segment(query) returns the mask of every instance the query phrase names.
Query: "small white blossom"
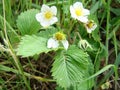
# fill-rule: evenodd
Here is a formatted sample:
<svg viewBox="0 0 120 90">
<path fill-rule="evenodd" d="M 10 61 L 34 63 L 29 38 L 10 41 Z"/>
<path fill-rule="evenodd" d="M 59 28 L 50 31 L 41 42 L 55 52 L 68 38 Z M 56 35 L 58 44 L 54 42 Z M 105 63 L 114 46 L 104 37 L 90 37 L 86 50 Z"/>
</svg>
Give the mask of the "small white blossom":
<svg viewBox="0 0 120 90">
<path fill-rule="evenodd" d="M 65 34 L 62 33 L 62 32 L 58 32 L 54 34 L 53 37 L 48 40 L 47 45 L 48 48 L 58 48 L 60 44 L 61 42 L 63 46 L 67 51 L 69 45 L 68 41 L 66 39 Z"/>
<path fill-rule="evenodd" d="M 97 25 L 93 20 L 88 21 L 86 24 L 85 22 L 85 27 L 88 33 L 90 33 L 96 29 Z"/>
<path fill-rule="evenodd" d="M 78 2 L 74 3 L 74 4 L 70 6 L 70 9 L 71 17 L 80 21 L 84 23 L 86 23 L 88 20 L 88 16 L 90 13 L 90 11 L 89 10 L 84 8 L 81 2 Z"/>
<path fill-rule="evenodd" d="M 57 8 L 54 6 L 50 7 L 44 4 L 43 4 L 41 8 L 41 12 L 37 14 L 36 13 L 36 18 L 39 23 L 40 21 L 40 23 L 43 27 L 47 27 L 57 22 L 58 20 L 56 16 L 57 12 Z"/>
<path fill-rule="evenodd" d="M 91 45 L 85 40 L 80 40 L 78 44 L 78 46 L 82 49 L 87 49 L 89 47 L 91 49 L 92 49 Z"/>
</svg>

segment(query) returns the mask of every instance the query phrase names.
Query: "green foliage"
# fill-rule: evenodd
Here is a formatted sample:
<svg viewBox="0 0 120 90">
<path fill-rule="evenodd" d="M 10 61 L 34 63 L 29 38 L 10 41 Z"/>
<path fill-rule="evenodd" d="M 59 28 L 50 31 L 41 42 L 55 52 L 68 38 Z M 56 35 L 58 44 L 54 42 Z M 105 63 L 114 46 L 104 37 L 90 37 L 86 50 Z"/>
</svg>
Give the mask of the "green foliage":
<svg viewBox="0 0 120 90">
<path fill-rule="evenodd" d="M 70 46 L 68 50 L 66 51 L 58 51 L 54 59 L 55 59 L 54 64 L 53 62 L 52 75 L 56 81 L 58 85 L 61 85 L 59 86 L 66 88 L 67 86 L 67 88 L 71 86 L 74 86 L 78 84 L 78 85 L 82 85 L 81 84 L 80 82 L 85 80 L 85 78 L 87 78 L 91 73 L 92 75 L 94 70 L 93 67 L 92 63 L 91 65 L 88 56 L 88 55 L 81 50 L 74 46 Z M 93 82 L 85 82 L 85 84 L 83 85 L 87 85 L 89 84 L 87 83 L 90 83 L 89 86 L 88 87 L 85 86 L 85 87 L 84 86 L 83 87 L 90 88 L 93 85 L 91 84 Z M 92 68 L 90 68 L 88 67 L 92 67 Z"/>
<path fill-rule="evenodd" d="M 109 69 L 109 68 L 113 67 L 115 72 L 116 72 L 118 72 L 115 70 L 117 70 L 115 65 L 110 64 L 106 66 L 97 72 L 93 75 L 86 79 L 88 80 L 95 77 Z M 117 74 L 115 73 L 116 75 L 117 76 Z M 117 78 L 117 77 L 116 77 L 116 78 Z"/>
<path fill-rule="evenodd" d="M 0 79 L 0 84 L 6 83 L 5 82 L 1 77 Z"/>
<path fill-rule="evenodd" d="M 10 23 L 6 21 L 6 25 L 8 36 L 12 45 L 16 47 L 16 43 L 20 42 L 19 41 L 19 37 L 15 30 L 11 27 Z M 4 27 L 4 23 L 3 25 L 4 20 L 3 16 L 0 15 L 0 29 L 3 29 Z M 0 33 L 0 37 L 2 37 L 1 34 L 4 35 L 4 32 L 2 30 Z"/>
<path fill-rule="evenodd" d="M 21 35 L 25 35 L 28 34 L 26 35 L 36 34 L 40 28 L 40 24 L 37 22 L 35 17 L 36 13 L 40 12 L 39 11 L 35 9 L 30 9 L 32 10 L 28 10 L 22 13 L 18 16 L 17 22 L 17 26 L 21 34 Z"/>
<path fill-rule="evenodd" d="M 12 45 L 12 47 L 13 45 L 15 49 L 17 46 L 16 45 L 20 42 L 20 38 L 16 35 L 15 34 L 14 32 L 10 31 L 9 33 L 8 31 L 10 41 Z"/>
<path fill-rule="evenodd" d="M 1 84 L 0 90 L 7 90 L 6 86 L 5 85 L 5 80 L 1 78 L 0 79 L 0 86 Z"/>
<path fill-rule="evenodd" d="M 97 1 L 91 8 L 90 13 L 93 14 L 99 9 L 102 4 L 101 5 L 101 1 Z"/>
<path fill-rule="evenodd" d="M 116 16 L 120 16 L 120 11 L 119 13 L 120 9 L 119 8 L 115 9 L 117 8 L 111 8 L 111 10 Z"/>
<path fill-rule="evenodd" d="M 11 0 L 5 0 L 5 4 L 6 12 L 6 20 L 11 24 L 13 24 L 13 22 L 12 19 L 13 21 L 12 17 L 12 13 L 11 4 Z"/>
<path fill-rule="evenodd" d="M 51 26 L 52 27 L 50 27 L 43 31 L 41 31 L 36 35 L 39 36 L 49 39 L 51 36 L 52 38 L 54 33 L 55 34 L 58 30 L 55 28 Z"/>
<path fill-rule="evenodd" d="M 33 35 L 31 36 L 27 35 L 23 37 L 22 38 L 22 39 L 18 47 L 17 51 L 17 55 L 22 55 L 24 57 L 32 56 L 36 54 L 39 54 L 43 52 L 47 53 L 47 52 L 52 50 L 53 49 L 48 49 L 47 46 L 47 39 L 42 37 L 40 37 Z"/>
<path fill-rule="evenodd" d="M 23 57 L 34 56 L 32 55 L 43 53 L 43 52 L 46 53 L 50 51 L 54 50 L 56 49 L 48 49 L 47 46 L 47 42 L 50 37 L 52 37 L 52 36 L 57 30 L 55 28 L 51 27 L 52 28 L 48 28 L 46 31 L 42 31 L 35 35 L 27 35 L 23 36 L 21 41 L 18 47 L 17 51 L 17 55 L 22 55 Z"/>
<path fill-rule="evenodd" d="M 44 84 L 43 88 L 39 87 L 38 83 L 33 81 L 48 82 L 46 83 L 52 82 L 57 83 L 56 90 L 92 90 L 92 86 L 96 90 L 105 82 L 112 82 L 116 86 L 118 75 L 117 68 L 119 68 L 120 62 L 120 52 L 119 54 L 120 48 L 119 32 L 120 24 L 120 0 L 51 0 L 42 0 L 44 1 L 36 0 L 0 0 L 0 39 L 1 43 L 0 60 L 0 90 L 7 90 L 9 89 L 16 90 L 20 88 L 23 90 L 32 90 L 36 88 L 36 83 L 38 84 L 37 89 L 44 89 Z M 83 23 L 79 20 L 72 17 L 70 11 L 70 6 L 79 1 L 82 2 L 84 8 L 90 10 L 90 14 L 88 17 L 89 20 L 93 20 L 97 25 L 96 29 L 89 34 L 85 26 L 87 23 Z M 58 19 L 58 21 L 52 25 L 47 27 L 42 27 L 40 23 L 36 20 L 35 16 L 40 10 L 43 4 L 51 6 L 56 6 L 57 10 L 57 15 L 55 15 Z M 48 39 L 52 37 L 55 33 L 60 31 L 64 31 L 63 32 L 66 36 L 69 43 L 69 46 L 67 50 L 58 47 L 57 49 L 48 49 L 47 46 Z M 79 40 L 85 40 L 89 43 L 92 48 L 82 49 L 77 47 Z M 50 69 L 54 80 L 43 78 L 44 77 L 50 77 L 49 71 Z M 105 76 L 99 81 L 98 78 L 101 74 Z M 35 60 L 37 60 L 39 59 L 41 63 L 37 64 Z M 112 87 L 112 89 L 119 90 L 119 88 Z M 25 60 L 19 57 L 29 57 L 25 58 L 26 62 Z M 52 65 L 52 69 L 48 67 L 51 67 L 51 63 L 48 62 L 53 62 Z M 33 56 L 32 61 L 30 57 L 30 56 Z M 82 45 L 87 46 L 87 43 Z M 14 50 L 18 51 L 15 54 Z M 49 60 L 53 59 L 55 61 L 50 61 Z M 45 67 L 49 68 L 44 68 L 44 64 L 45 62 Z M 17 46 L 18 45 L 18 49 L 15 49 Z M 38 9 L 32 9 L 36 7 Z M 55 51 L 50 53 L 49 51 Z M 43 54 L 47 52 L 49 54 Z M 44 61 L 47 58 L 48 61 Z M 48 73 L 44 73 L 45 70 Z M 34 83 L 34 86 L 30 83 Z M 112 55 L 112 60 L 110 59 Z M 108 64 L 113 62 L 113 64 Z M 48 57 L 52 57 L 49 59 L 48 58 Z M 52 90 L 49 87 L 47 88 Z M 24 71 L 29 70 L 26 72 Z M 21 42 L 20 40 L 21 37 Z"/>
<path fill-rule="evenodd" d="M 111 23 L 112 26 L 114 26 L 118 24 L 119 26 L 120 24 L 119 25 L 120 21 L 120 16 L 117 16 L 113 18 L 110 23 Z"/>
<path fill-rule="evenodd" d="M 120 64 L 120 52 L 116 58 L 115 62 L 114 63 L 115 66 L 113 66 L 114 68 L 111 69 L 101 81 L 100 84 L 105 83 L 103 82 L 107 81 L 107 78 L 111 77 L 114 73 L 115 71 L 115 67 L 119 68 L 118 67 Z"/>
</svg>

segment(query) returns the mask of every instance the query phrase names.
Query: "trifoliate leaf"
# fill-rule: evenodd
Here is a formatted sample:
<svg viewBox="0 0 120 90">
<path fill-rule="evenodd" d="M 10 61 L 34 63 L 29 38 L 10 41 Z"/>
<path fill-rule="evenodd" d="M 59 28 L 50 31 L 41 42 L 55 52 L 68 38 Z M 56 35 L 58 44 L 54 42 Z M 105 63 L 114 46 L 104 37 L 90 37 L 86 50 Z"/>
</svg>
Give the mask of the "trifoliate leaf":
<svg viewBox="0 0 120 90">
<path fill-rule="evenodd" d="M 35 36 L 35 35 L 30 36 L 28 35 L 24 35 L 26 36 L 22 37 L 22 39 L 18 47 L 17 51 L 17 55 L 22 55 L 24 57 L 32 56 L 36 54 L 39 54 L 43 52 L 48 53 L 46 52 L 50 51 L 54 49 L 48 49 L 47 46 L 47 39 L 42 37 Z"/>
<path fill-rule="evenodd" d="M 89 60 L 88 55 L 78 48 L 74 46 L 70 46 L 68 50 L 66 51 L 58 51 L 54 59 L 55 59 L 54 63 L 53 64 L 52 71 L 52 75 L 53 77 L 56 81 L 59 86 L 66 88 L 70 87 L 72 84 L 74 87 L 75 83 L 80 82 L 84 80 L 85 80 L 85 78 L 89 77 L 89 69 L 90 61 L 89 63 L 90 58 Z"/>
<path fill-rule="evenodd" d="M 35 16 L 39 11 L 35 9 L 32 9 L 21 13 L 18 17 L 17 22 L 17 26 L 21 34 L 21 35 L 25 35 L 28 34 L 26 35 L 36 34 L 40 28 L 40 25 L 37 21 L 35 17 Z"/>
</svg>

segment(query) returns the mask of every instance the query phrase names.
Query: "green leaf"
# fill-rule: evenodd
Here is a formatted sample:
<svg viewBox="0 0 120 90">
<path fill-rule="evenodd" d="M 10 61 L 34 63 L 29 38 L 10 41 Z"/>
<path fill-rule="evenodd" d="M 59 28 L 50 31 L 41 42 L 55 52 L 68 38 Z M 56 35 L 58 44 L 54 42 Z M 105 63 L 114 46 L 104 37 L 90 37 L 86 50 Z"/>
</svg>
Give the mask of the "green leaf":
<svg viewBox="0 0 120 90">
<path fill-rule="evenodd" d="M 18 44 L 20 40 L 20 39 L 17 35 L 16 36 L 14 32 L 10 31 L 8 33 L 9 39 L 11 43 L 11 45 L 15 48 L 16 48 L 16 44 Z"/>
<path fill-rule="evenodd" d="M 88 80 L 95 77 L 109 69 L 109 68 L 114 67 L 114 71 L 115 69 L 115 65 L 109 64 L 111 65 L 108 65 L 103 68 L 93 75 L 86 79 L 87 80 Z"/>
<path fill-rule="evenodd" d="M 94 78 L 86 81 L 83 80 L 82 84 L 81 81 L 77 81 L 80 83 L 75 83 L 73 86 L 68 89 L 69 90 L 88 90 L 93 87 L 94 83 Z M 89 61 L 89 65 L 87 66 L 88 70 L 88 72 L 86 69 L 85 73 L 86 72 L 84 75 L 85 78 L 87 78 L 91 76 L 92 74 L 93 76 L 94 71 L 94 67 L 90 59 L 87 61 Z"/>
<path fill-rule="evenodd" d="M 99 9 L 102 4 L 101 5 L 101 1 L 97 1 L 94 5 L 92 5 L 90 12 L 92 14 L 93 14 Z"/>
<path fill-rule="evenodd" d="M 22 13 L 18 16 L 17 22 L 17 26 L 21 34 L 21 35 L 25 35 L 28 34 L 26 35 L 36 34 L 40 28 L 40 26 L 39 21 L 38 23 L 35 17 L 35 16 L 39 11 L 35 9 L 31 9 L 31 10 L 26 11 Z"/>
<path fill-rule="evenodd" d="M 0 79 L 0 84 L 6 83 L 5 82 L 1 77 Z"/>
<path fill-rule="evenodd" d="M 50 37 L 53 37 L 53 34 L 57 32 L 57 31 L 58 30 L 53 27 L 49 28 L 48 27 L 45 31 L 41 31 L 35 35 L 29 36 L 31 35 L 27 35 L 23 36 L 21 41 L 18 47 L 17 51 L 17 55 L 22 55 L 24 57 L 32 56 L 37 54 L 44 53 L 42 52 L 46 53 L 53 50 L 58 50 L 56 49 L 48 49 L 47 46 L 47 42 Z"/>
<path fill-rule="evenodd" d="M 117 16 L 119 16 L 120 14 L 120 8 L 112 8 L 112 6 L 110 10 Z"/>
<path fill-rule="evenodd" d="M 78 48 L 74 46 L 70 46 L 68 50 L 66 51 L 58 51 L 54 59 L 55 59 L 55 60 L 53 64 L 52 71 L 52 75 L 53 77 L 56 81 L 58 85 L 65 88 L 67 87 L 67 88 L 71 86 L 71 85 L 73 86 L 77 84 L 77 82 L 79 82 L 85 80 L 85 78 L 89 77 L 89 76 L 91 73 L 91 71 L 89 69 L 93 70 L 92 71 L 92 72 L 92 74 L 94 69 L 89 68 L 94 66 L 93 65 L 91 66 L 88 56 L 88 55 Z M 86 81 L 85 85 L 87 83 Z"/>
<path fill-rule="evenodd" d="M 51 26 L 51 27 L 48 28 L 44 31 L 40 31 L 37 35 L 42 37 L 47 38 L 53 37 L 53 33 L 54 35 L 58 30 L 55 28 Z"/>
<path fill-rule="evenodd" d="M 86 29 L 84 25 L 83 24 L 79 24 L 79 32 L 82 37 L 85 38 L 87 35 L 88 34 Z"/>
<path fill-rule="evenodd" d="M 115 71 L 115 68 L 112 68 L 105 76 L 101 81 L 99 84 L 99 86 L 105 82 L 106 80 L 107 82 L 107 79 L 111 77 Z M 117 68 L 120 64 L 120 52 L 116 58 L 115 62 L 114 63 L 114 64 Z"/>
<path fill-rule="evenodd" d="M 28 35 L 24 35 L 26 36 L 22 37 L 22 39 L 18 47 L 17 51 L 17 55 L 22 55 L 23 57 L 34 56 L 32 55 L 43 53 L 43 52 L 46 53 L 54 49 L 48 49 L 47 46 L 47 39 L 42 37 L 35 36 L 35 35 L 30 36 Z"/>
<path fill-rule="evenodd" d="M 57 90 L 64 90 L 64 89 L 58 86 L 54 89 Z"/>
<path fill-rule="evenodd" d="M 112 26 L 120 25 L 119 22 L 120 24 L 120 16 L 117 16 L 113 18 L 110 23 Z M 119 30 L 119 29 L 118 28 L 118 30 Z"/>
</svg>

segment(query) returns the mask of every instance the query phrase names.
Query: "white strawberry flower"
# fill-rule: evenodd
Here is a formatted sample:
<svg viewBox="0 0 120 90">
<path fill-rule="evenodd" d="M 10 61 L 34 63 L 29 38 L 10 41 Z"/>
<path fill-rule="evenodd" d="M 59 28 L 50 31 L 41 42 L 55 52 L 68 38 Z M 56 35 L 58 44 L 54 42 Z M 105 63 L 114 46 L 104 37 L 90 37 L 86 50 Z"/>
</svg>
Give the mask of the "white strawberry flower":
<svg viewBox="0 0 120 90">
<path fill-rule="evenodd" d="M 88 33 L 90 33 L 96 29 L 97 28 L 97 24 L 92 20 L 89 20 L 86 24 L 85 22 L 85 27 Z"/>
<path fill-rule="evenodd" d="M 88 16 L 90 13 L 90 11 L 89 10 L 84 8 L 81 2 L 78 2 L 74 3 L 74 4 L 70 6 L 70 9 L 71 17 L 80 21 L 84 23 L 86 23 L 88 20 Z"/>
<path fill-rule="evenodd" d="M 57 14 L 57 8 L 54 6 L 52 6 L 50 7 L 44 4 L 43 4 L 41 8 L 41 12 L 37 14 L 36 13 L 36 18 L 39 23 L 40 21 L 41 26 L 46 27 L 47 27 L 57 22 L 58 20 L 56 16 Z"/>
<path fill-rule="evenodd" d="M 48 40 L 47 45 L 48 48 L 58 48 L 61 43 L 62 43 L 63 47 L 67 50 L 69 45 L 68 41 L 66 39 L 65 34 L 62 33 L 62 32 L 58 32 L 54 34 L 53 37 Z"/>
</svg>

